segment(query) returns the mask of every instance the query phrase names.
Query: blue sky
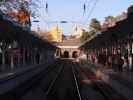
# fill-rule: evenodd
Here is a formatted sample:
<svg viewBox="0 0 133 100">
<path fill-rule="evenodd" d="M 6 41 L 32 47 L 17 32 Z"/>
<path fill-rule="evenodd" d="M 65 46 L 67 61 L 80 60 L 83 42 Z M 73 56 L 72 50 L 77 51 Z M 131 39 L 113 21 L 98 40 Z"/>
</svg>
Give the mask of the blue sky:
<svg viewBox="0 0 133 100">
<path fill-rule="evenodd" d="M 47 29 L 57 25 L 57 23 L 52 22 L 55 21 L 65 20 L 69 22 L 74 21 L 79 23 L 77 24 L 87 28 L 89 25 L 90 20 L 93 18 L 97 18 L 98 20 L 103 22 L 106 16 L 107 16 L 111 15 L 116 16 L 120 14 L 124 11 L 126 11 L 129 6 L 133 4 L 133 0 L 98 0 L 97 4 L 91 15 L 91 16 L 88 17 L 90 10 L 93 6 L 95 2 L 95 0 L 39 0 L 42 1 L 41 6 L 38 13 L 40 14 L 39 18 L 37 18 L 41 21 L 38 23 L 34 24 L 34 28 L 36 26 L 42 27 L 40 28 L 43 29 L 43 30 L 47 28 Z M 58 24 L 64 31 L 65 34 L 71 34 L 75 25 L 75 23 L 67 23 L 65 24 Z M 49 6 L 48 13 L 49 14 L 46 14 L 45 9 L 45 1 L 47 1 Z M 86 3 L 87 9 L 85 14 L 83 17 L 83 4 Z M 89 2 L 91 3 L 88 3 Z M 81 24 L 82 22 L 82 25 Z"/>
</svg>

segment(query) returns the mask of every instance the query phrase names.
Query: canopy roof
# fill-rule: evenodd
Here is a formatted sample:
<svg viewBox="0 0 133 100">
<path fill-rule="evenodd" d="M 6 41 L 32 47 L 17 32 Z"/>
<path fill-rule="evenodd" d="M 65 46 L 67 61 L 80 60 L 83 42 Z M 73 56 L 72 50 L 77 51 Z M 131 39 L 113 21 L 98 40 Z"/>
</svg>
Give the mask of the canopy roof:
<svg viewBox="0 0 133 100">
<path fill-rule="evenodd" d="M 115 42 L 119 42 L 119 40 L 123 40 L 129 37 L 132 37 L 133 31 L 133 26 L 132 28 L 133 24 L 133 13 L 131 14 L 130 12 L 130 14 L 127 18 L 127 19 L 117 22 L 115 26 L 113 27 L 108 28 L 105 32 L 104 30 L 101 34 L 99 34 L 93 38 L 89 41 L 85 42 L 81 47 L 82 49 L 82 47 L 86 49 L 89 48 L 93 48 L 91 49 L 96 48 L 98 48 L 111 45 L 117 43 Z"/>
<path fill-rule="evenodd" d="M 52 49 L 56 48 L 55 46 L 46 40 L 42 39 L 29 29 L 26 27 L 20 27 L 22 26 L 18 23 L 11 20 L 10 17 L 8 17 L 2 13 L 0 13 L 0 42 L 3 41 L 5 41 L 7 43 L 12 43 L 13 41 L 17 41 L 21 46 L 26 47 L 32 47 L 43 48 Z"/>
</svg>

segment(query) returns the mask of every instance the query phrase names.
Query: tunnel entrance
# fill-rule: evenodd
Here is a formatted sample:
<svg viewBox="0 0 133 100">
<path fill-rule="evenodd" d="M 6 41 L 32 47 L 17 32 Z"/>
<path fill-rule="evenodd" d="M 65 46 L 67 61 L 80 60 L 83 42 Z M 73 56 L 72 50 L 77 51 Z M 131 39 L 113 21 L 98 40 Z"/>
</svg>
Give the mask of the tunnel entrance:
<svg viewBox="0 0 133 100">
<path fill-rule="evenodd" d="M 78 53 L 79 52 L 75 51 L 72 53 L 72 58 L 77 58 L 78 57 Z"/>
<path fill-rule="evenodd" d="M 64 56 L 62 57 L 66 58 L 69 58 L 69 52 L 68 51 L 64 51 Z"/>
</svg>

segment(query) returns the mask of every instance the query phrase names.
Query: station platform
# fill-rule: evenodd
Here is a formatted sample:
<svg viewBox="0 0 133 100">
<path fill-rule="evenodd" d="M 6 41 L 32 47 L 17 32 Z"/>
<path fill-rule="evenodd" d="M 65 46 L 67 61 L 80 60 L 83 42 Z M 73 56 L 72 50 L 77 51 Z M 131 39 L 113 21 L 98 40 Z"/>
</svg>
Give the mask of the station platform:
<svg viewBox="0 0 133 100">
<path fill-rule="evenodd" d="M 0 95 L 4 94 L 14 89 L 24 83 L 31 79 L 40 73 L 44 70 L 48 68 L 49 66 L 53 64 L 53 63 L 48 64 L 50 63 L 43 63 L 41 64 L 29 64 L 31 65 L 26 64 L 21 66 L 16 67 L 16 68 L 4 70 L 0 72 L 0 88 L 1 92 L 0 90 Z"/>
<path fill-rule="evenodd" d="M 38 66 L 38 64 L 29 64 L 31 65 L 25 64 L 27 65 L 22 65 L 12 68 L 8 66 L 5 65 L 5 67 L 4 65 L 5 69 L 2 69 L 0 72 L 0 80 L 4 78 L 9 76 L 14 75 L 17 73 L 20 73 L 33 68 L 36 66 Z"/>
<path fill-rule="evenodd" d="M 132 100 L 133 96 L 132 93 L 133 95 L 133 72 L 125 70 L 123 72 L 115 71 L 107 66 L 104 66 L 100 64 L 94 64 L 93 62 L 93 64 L 86 61 L 82 61 L 86 64 L 85 65 L 87 64 L 89 69 L 90 67 L 94 73 L 95 73 L 97 77 L 110 85 L 111 85 L 112 89 L 113 88 L 122 95 L 126 97 L 128 100 Z"/>
</svg>

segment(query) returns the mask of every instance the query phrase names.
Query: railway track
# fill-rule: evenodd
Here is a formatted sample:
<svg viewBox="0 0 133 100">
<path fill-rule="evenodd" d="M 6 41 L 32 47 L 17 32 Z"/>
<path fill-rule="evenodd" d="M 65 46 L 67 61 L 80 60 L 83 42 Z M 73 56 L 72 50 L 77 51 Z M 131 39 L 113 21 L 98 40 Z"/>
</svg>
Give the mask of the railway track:
<svg viewBox="0 0 133 100">
<path fill-rule="evenodd" d="M 117 92 L 107 84 L 102 81 L 97 81 L 93 82 L 93 87 L 94 85 L 95 89 L 97 89 L 100 93 L 105 99 L 106 100 L 128 100 L 126 98 Z"/>
<path fill-rule="evenodd" d="M 51 83 L 50 83 L 49 87 L 46 92 L 43 100 L 56 100 L 54 99 L 59 100 L 81 100 L 81 97 L 79 89 L 78 80 L 75 72 L 74 65 L 71 61 L 71 64 L 70 61 L 68 62 L 63 64 L 61 68 L 60 68 L 58 72 L 55 76 L 55 77 Z"/>
<path fill-rule="evenodd" d="M 5 97 L 5 98 L 1 100 L 27 100 L 31 99 L 38 100 L 54 100 L 52 99 L 61 100 L 71 100 L 69 99 L 77 100 L 81 100 L 81 98 L 79 90 L 78 82 L 75 71 L 73 67 L 72 61 L 62 60 L 58 62 L 60 63 L 56 63 L 56 65 L 54 66 L 49 67 L 40 73 L 39 72 L 38 76 L 34 77 L 30 80 L 27 81 L 29 82 L 26 82 L 19 87 L 17 87 L 12 91 L 11 91 L 7 94 L 3 95 L 2 98 Z M 43 96 L 42 98 L 37 96 L 36 92 L 34 93 L 31 92 L 37 89 L 35 88 L 42 90 L 39 92 L 43 91 Z"/>
<path fill-rule="evenodd" d="M 40 87 L 43 91 L 43 98 L 38 100 L 70 100 L 89 100 L 87 99 L 81 98 L 86 95 L 82 95 L 80 89 L 81 89 L 80 85 L 81 85 L 79 78 L 79 74 L 80 74 L 79 70 L 87 76 L 88 76 L 88 80 L 91 80 L 91 87 L 102 96 L 102 99 L 98 98 L 99 99 L 88 99 L 91 100 L 126 100 L 123 96 L 118 93 L 107 84 L 101 81 L 102 80 L 97 80 L 95 79 L 97 78 L 93 77 L 93 73 L 90 72 L 86 70 L 86 71 L 81 68 L 77 63 L 72 63 L 74 62 L 64 60 L 63 62 L 62 60 L 62 64 L 57 65 L 55 68 L 53 68 L 51 76 L 50 74 L 46 75 L 49 77 L 45 78 L 44 82 L 41 82 L 41 87 Z M 52 77 L 51 78 L 51 79 L 48 78 Z M 48 80 L 50 82 L 47 82 Z M 47 83 L 45 84 L 46 81 Z M 23 100 L 25 100 L 24 98 Z M 58 66 L 58 69 L 57 67 Z"/>
<path fill-rule="evenodd" d="M 100 99 L 95 99 L 98 100 L 127 100 L 127 99 L 116 91 L 109 85 L 101 80 L 97 80 L 97 79 L 94 75 L 89 69 L 87 70 L 88 69 L 83 69 L 83 66 L 79 66 L 78 64 L 76 65 L 80 67 L 79 68 L 78 70 L 80 70 L 82 74 L 83 72 L 84 74 L 90 82 L 91 87 L 102 96 L 102 99 L 98 98 Z M 93 100 L 95 100 L 94 98 Z"/>
<path fill-rule="evenodd" d="M 53 80 L 56 74 L 57 73 L 58 73 L 61 68 L 61 65 L 62 61 L 58 61 L 55 65 L 48 68 L 46 72 L 45 71 L 43 75 L 42 73 L 42 77 L 41 75 L 42 79 L 37 81 L 39 81 L 39 84 L 32 86 L 34 87 L 28 90 L 30 91 L 26 94 L 20 99 L 18 100 L 27 100 L 31 99 L 32 100 L 32 99 L 37 100 L 43 100 L 47 90 L 49 87 L 49 86 Z M 39 94 L 43 95 L 41 96 L 36 93 L 36 91 L 40 90 L 39 93 Z M 32 93 L 33 90 L 35 93 Z"/>
<path fill-rule="evenodd" d="M 51 72 L 49 71 L 56 69 L 56 66 L 50 66 L 46 68 L 39 73 L 35 76 L 23 83 L 19 86 L 8 92 L 4 94 L 0 95 L 0 100 L 22 100 L 20 99 L 24 97 L 22 96 L 24 96 L 31 90 L 39 85 L 41 80 L 49 73 Z M 57 62 L 54 64 L 59 65 L 59 63 Z"/>
<path fill-rule="evenodd" d="M 74 68 L 74 66 L 72 66 L 72 71 L 75 82 L 76 86 L 79 99 L 79 100 L 83 100 L 82 99 L 79 87 L 80 87 L 79 84 L 78 78 L 76 72 Z"/>
<path fill-rule="evenodd" d="M 76 62 L 72 62 L 72 60 L 64 59 L 66 60 L 60 60 L 58 64 L 57 62 L 56 65 L 48 68 L 39 75 L 38 76 L 33 78 L 32 81 L 28 81 L 28 83 L 24 84 L 22 85 L 24 86 L 19 87 L 13 91 L 11 95 L 13 94 L 13 98 L 9 99 L 10 98 L 4 99 L 1 100 L 56 100 L 54 99 L 59 100 L 126 100 L 123 96 L 118 93 L 112 88 L 107 84 L 100 80 L 97 80 L 93 73 L 82 67 Z M 80 79 L 82 75 L 80 74 L 84 74 L 85 78 L 86 76 L 88 80 L 91 81 L 89 87 L 91 87 L 92 88 L 88 88 L 88 84 L 83 90 L 82 87 L 83 83 L 81 82 L 82 80 Z M 96 93 L 98 93 L 102 98 L 102 99 L 97 97 L 97 99 L 91 99 L 89 98 L 85 99 L 84 96 L 88 96 L 88 97 Z M 38 97 L 38 96 L 36 93 L 36 92 L 29 96 L 30 92 L 32 93 L 32 91 L 37 90 L 33 88 L 36 88 L 41 90 L 38 94 L 42 93 L 42 97 Z M 83 95 L 81 90 L 85 91 L 86 88 L 90 89 L 88 93 Z M 92 96 L 93 98 L 94 96 L 94 95 Z M 34 98 L 35 96 L 36 98 L 36 99 Z M 97 96 L 96 94 L 95 96 Z M 91 91 L 92 90 L 94 91 Z"/>
<path fill-rule="evenodd" d="M 44 96 L 44 99 L 42 100 L 47 100 L 48 96 L 49 95 L 51 90 L 52 90 L 53 86 L 55 83 L 60 74 L 63 69 L 64 66 L 62 65 L 59 69 L 55 76 L 55 78 L 53 79 L 48 87 L 48 88 Z"/>
</svg>

